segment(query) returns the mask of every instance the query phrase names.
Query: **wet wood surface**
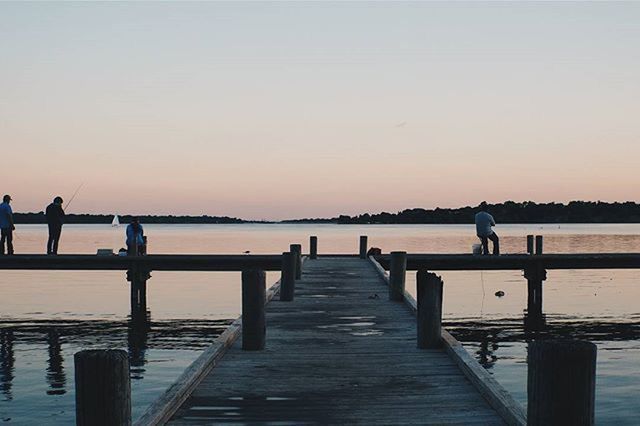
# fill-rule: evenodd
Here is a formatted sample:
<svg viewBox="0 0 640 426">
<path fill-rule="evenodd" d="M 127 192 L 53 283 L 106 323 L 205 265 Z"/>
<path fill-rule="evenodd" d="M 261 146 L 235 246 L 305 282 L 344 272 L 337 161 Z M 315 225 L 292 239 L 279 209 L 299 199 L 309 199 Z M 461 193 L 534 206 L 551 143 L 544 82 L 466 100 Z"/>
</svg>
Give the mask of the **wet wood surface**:
<svg viewBox="0 0 640 426">
<path fill-rule="evenodd" d="M 313 424 L 503 424 L 502 420 L 465 376 L 453 360 L 441 349 L 418 349 L 416 341 L 416 321 L 413 313 L 404 303 L 388 301 L 386 286 L 371 263 L 357 258 L 321 258 L 305 262 L 302 280 L 297 282 L 294 301 L 286 302 L 274 298 L 267 307 L 267 327 L 266 346 L 263 351 L 243 351 L 238 340 L 216 367 L 203 380 L 174 416 L 169 424 Z"/>
</svg>

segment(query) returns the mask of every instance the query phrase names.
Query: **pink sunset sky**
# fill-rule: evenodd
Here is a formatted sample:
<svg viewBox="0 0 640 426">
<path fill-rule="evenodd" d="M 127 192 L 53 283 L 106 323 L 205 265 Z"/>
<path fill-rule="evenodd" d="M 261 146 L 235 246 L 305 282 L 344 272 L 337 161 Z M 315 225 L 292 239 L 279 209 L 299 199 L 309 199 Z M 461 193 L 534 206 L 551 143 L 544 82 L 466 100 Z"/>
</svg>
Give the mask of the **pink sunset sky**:
<svg viewBox="0 0 640 426">
<path fill-rule="evenodd" d="M 68 199 L 80 184 L 85 184 L 68 211 L 81 213 L 230 215 L 250 219 L 279 219 L 398 210 L 414 207 L 453 207 L 508 200 L 567 201 L 575 199 L 638 202 L 640 169 L 640 3 L 405 3 L 401 2 L 375 3 L 212 3 L 0 3 L 0 138 L 3 156 L 0 172 L 0 192 L 12 194 L 15 211 L 41 211 L 56 194 Z"/>
</svg>

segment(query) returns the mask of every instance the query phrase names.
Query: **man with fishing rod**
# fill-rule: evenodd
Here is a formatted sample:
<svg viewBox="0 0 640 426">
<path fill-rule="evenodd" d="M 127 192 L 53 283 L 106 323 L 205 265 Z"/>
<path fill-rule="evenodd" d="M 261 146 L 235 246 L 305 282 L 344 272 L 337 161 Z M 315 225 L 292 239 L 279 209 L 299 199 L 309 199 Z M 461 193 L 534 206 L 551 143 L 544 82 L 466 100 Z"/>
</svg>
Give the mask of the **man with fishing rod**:
<svg viewBox="0 0 640 426">
<path fill-rule="evenodd" d="M 45 213 L 48 227 L 49 235 L 47 243 L 47 255 L 57 255 L 60 236 L 63 224 L 66 216 L 63 207 L 63 200 L 61 196 L 56 196 L 51 204 L 47 206 Z M 84 184 L 83 182 L 78 187 L 68 202 L 66 206 L 68 209 Z"/>
<path fill-rule="evenodd" d="M 46 216 L 48 226 L 49 236 L 47 243 L 47 255 L 57 255 L 59 241 L 61 234 L 62 226 L 64 222 L 65 213 L 62 207 L 63 200 L 60 196 L 56 196 L 51 204 L 47 206 L 45 214 Z"/>
</svg>

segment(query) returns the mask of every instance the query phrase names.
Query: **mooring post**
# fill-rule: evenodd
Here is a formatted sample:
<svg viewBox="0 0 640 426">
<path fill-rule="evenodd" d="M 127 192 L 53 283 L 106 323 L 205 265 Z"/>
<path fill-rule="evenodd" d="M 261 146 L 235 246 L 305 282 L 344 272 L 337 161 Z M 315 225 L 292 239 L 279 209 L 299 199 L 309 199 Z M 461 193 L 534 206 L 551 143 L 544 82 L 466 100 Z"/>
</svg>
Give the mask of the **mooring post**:
<svg viewBox="0 0 640 426">
<path fill-rule="evenodd" d="M 242 270 L 242 350 L 261 350 L 265 348 L 266 325 L 265 313 L 266 293 L 266 278 L 264 270 L 252 269 Z"/>
<path fill-rule="evenodd" d="M 534 235 L 527 235 L 527 253 L 531 255 L 535 254 L 534 253 Z"/>
<path fill-rule="evenodd" d="M 575 340 L 542 340 L 529 343 L 528 350 L 528 392 L 527 425 L 594 425 L 594 419 L 596 358 L 597 348 L 593 343 Z"/>
<path fill-rule="evenodd" d="M 528 297 L 527 306 L 527 311 L 528 317 L 532 320 L 534 320 L 542 318 L 543 310 L 543 288 L 542 283 L 547 277 L 547 273 L 542 264 L 536 262 L 536 263 L 526 268 L 525 267 L 524 275 L 527 280 Z M 535 236 L 535 255 L 541 255 L 543 252 L 543 236 Z"/>
<path fill-rule="evenodd" d="M 310 259 L 317 259 L 317 243 L 318 239 L 317 236 L 310 236 Z"/>
<path fill-rule="evenodd" d="M 540 255 L 543 254 L 543 236 L 539 235 L 538 234 L 535 238 L 535 253 L 536 255 Z"/>
<path fill-rule="evenodd" d="M 295 255 L 296 260 L 295 279 L 297 280 L 301 279 L 302 271 L 302 248 L 301 244 L 290 244 L 290 252 L 294 253 Z"/>
<path fill-rule="evenodd" d="M 407 253 L 403 251 L 394 251 L 390 253 L 390 263 L 389 286 L 389 299 L 393 301 L 403 301 L 404 299 Z"/>
<path fill-rule="evenodd" d="M 418 348 L 425 349 L 439 348 L 441 345 L 441 329 L 442 313 L 443 291 L 443 282 L 441 278 L 435 274 L 424 270 L 417 271 L 417 344 Z"/>
<path fill-rule="evenodd" d="M 525 269 L 524 275 L 527 280 L 528 297 L 527 304 L 527 313 L 530 319 L 542 318 L 543 308 L 543 292 L 542 283 L 546 278 L 546 271 L 541 264 L 535 264 Z"/>
<path fill-rule="evenodd" d="M 131 425 L 131 392 L 128 355 L 125 350 L 84 350 L 74 354 L 76 402 L 76 422 L 77 426 L 112 425 Z"/>
<path fill-rule="evenodd" d="M 281 275 L 280 298 L 281 301 L 293 301 L 294 297 L 295 287 L 296 261 L 296 254 L 291 252 L 284 252 L 282 256 L 282 270 Z"/>
<path fill-rule="evenodd" d="M 368 237 L 366 236 L 360 236 L 360 240 L 359 255 L 360 259 L 366 259 L 367 257 L 368 241 Z"/>
</svg>

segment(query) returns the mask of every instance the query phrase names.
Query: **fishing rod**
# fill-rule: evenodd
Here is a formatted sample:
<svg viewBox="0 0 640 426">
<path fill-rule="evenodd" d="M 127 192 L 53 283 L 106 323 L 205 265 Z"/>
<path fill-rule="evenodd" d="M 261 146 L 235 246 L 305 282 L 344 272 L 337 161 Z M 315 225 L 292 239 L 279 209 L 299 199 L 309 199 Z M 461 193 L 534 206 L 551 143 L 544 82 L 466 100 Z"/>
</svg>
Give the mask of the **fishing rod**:
<svg viewBox="0 0 640 426">
<path fill-rule="evenodd" d="M 72 202 L 75 198 L 84 184 L 84 182 L 80 184 L 74 193 L 71 198 L 66 204 L 65 208 L 67 208 L 68 209 Z"/>
</svg>

